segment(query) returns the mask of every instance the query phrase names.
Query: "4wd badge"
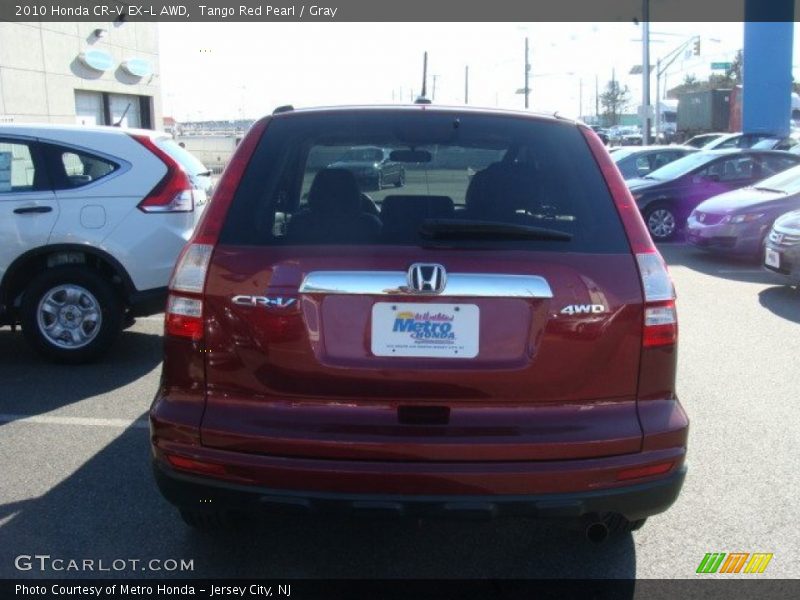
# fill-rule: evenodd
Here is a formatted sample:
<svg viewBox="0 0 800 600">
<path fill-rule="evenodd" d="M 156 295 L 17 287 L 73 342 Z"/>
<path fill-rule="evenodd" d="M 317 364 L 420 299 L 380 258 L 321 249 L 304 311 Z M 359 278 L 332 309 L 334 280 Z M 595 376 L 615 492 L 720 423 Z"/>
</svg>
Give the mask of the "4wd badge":
<svg viewBox="0 0 800 600">
<path fill-rule="evenodd" d="M 559 312 L 562 314 L 569 315 L 592 314 L 600 314 L 606 312 L 606 307 L 601 304 L 575 304 L 566 306 Z"/>
</svg>

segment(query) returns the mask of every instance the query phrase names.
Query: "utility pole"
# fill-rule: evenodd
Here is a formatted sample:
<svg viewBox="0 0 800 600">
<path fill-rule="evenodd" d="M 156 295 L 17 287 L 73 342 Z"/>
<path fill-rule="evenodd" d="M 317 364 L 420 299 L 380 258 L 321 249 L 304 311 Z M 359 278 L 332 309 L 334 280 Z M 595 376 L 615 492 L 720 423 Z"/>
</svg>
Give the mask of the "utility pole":
<svg viewBox="0 0 800 600">
<path fill-rule="evenodd" d="M 465 105 L 469 103 L 469 65 L 465 66 L 465 86 L 464 99 Z"/>
<path fill-rule="evenodd" d="M 525 52 L 524 61 L 525 65 L 524 80 L 524 106 L 527 110 L 529 107 L 529 97 L 530 93 L 529 80 L 530 69 L 529 54 L 529 39 L 526 35 L 525 40 Z"/>
<path fill-rule="evenodd" d="M 426 97 L 427 85 L 427 66 L 428 54 L 425 50 L 423 61 L 423 70 L 422 87 L 420 97 Z"/>
<path fill-rule="evenodd" d="M 433 82 L 433 86 L 432 91 L 431 100 L 435 100 L 436 88 L 437 78 L 438 80 L 439 75 L 433 74 L 435 75 L 432 75 Z"/>
<path fill-rule="evenodd" d="M 582 109 L 583 93 L 583 89 L 582 78 L 579 78 L 579 111 L 578 118 L 582 120 L 583 107 Z"/>
<path fill-rule="evenodd" d="M 656 89 L 655 112 L 655 127 L 656 143 L 659 143 L 659 139 L 661 126 L 661 91 L 660 86 L 661 64 L 661 59 L 658 59 L 656 65 Z"/>
<path fill-rule="evenodd" d="M 642 33 L 643 47 L 642 70 L 643 83 L 642 90 L 642 145 L 649 145 L 650 141 L 650 126 L 651 120 L 649 112 L 650 104 L 650 66 L 649 37 L 649 0 L 642 0 Z"/>
<path fill-rule="evenodd" d="M 595 116 L 599 125 L 599 77 L 596 73 L 595 78 Z"/>
</svg>

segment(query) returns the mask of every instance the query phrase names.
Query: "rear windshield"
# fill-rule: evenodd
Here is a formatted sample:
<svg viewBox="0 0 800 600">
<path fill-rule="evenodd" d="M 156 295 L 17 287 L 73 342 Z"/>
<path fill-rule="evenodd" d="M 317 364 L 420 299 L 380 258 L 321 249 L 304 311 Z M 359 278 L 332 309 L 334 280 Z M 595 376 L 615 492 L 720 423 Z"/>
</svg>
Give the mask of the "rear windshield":
<svg viewBox="0 0 800 600">
<path fill-rule="evenodd" d="M 800 193 L 800 165 L 784 171 L 760 181 L 755 186 L 759 188 L 777 190 L 790 194 L 795 194 Z"/>
<path fill-rule="evenodd" d="M 356 111 L 344 112 L 286 114 L 273 119 L 259 143 L 238 188 L 219 241 L 239 245 L 407 245 L 561 251 L 624 252 L 630 250 L 610 193 L 588 146 L 577 126 L 565 123 L 506 116 L 414 111 Z M 383 160 L 361 161 L 361 156 L 379 157 Z"/>
</svg>

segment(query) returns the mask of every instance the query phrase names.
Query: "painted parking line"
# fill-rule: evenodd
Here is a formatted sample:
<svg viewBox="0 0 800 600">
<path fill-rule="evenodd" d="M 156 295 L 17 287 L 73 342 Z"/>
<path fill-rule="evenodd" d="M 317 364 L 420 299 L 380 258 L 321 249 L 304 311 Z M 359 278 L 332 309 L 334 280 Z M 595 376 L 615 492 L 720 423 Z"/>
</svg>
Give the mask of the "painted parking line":
<svg viewBox="0 0 800 600">
<path fill-rule="evenodd" d="M 130 427 L 147 429 L 149 426 L 147 419 L 138 419 L 132 420 L 109 418 L 75 417 L 48 415 L 26 415 L 0 414 L 0 423 L 21 423 L 72 426 L 108 427 L 125 429 Z"/>
</svg>

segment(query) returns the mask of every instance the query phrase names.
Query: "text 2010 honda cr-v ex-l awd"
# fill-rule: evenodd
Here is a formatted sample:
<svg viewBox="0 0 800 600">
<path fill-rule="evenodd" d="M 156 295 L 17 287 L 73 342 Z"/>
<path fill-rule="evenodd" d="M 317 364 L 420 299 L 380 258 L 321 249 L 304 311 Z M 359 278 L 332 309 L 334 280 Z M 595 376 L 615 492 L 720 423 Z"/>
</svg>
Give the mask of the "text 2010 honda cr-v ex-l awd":
<svg viewBox="0 0 800 600">
<path fill-rule="evenodd" d="M 282 110 L 256 123 L 238 147 L 172 277 L 166 316 L 164 376 L 150 413 L 155 474 L 161 490 L 192 526 L 213 526 L 227 522 L 225 515 L 276 508 L 394 515 L 455 516 L 532 515 L 583 519 L 592 538 L 640 526 L 645 518 L 669 508 L 684 480 L 688 421 L 675 393 L 677 327 L 673 284 L 620 175 L 597 136 L 582 123 L 523 113 L 424 106 Z M 388 160 L 402 164 L 406 177 L 401 186 L 365 193 L 354 172 L 330 166 L 357 145 L 388 148 Z"/>
</svg>

